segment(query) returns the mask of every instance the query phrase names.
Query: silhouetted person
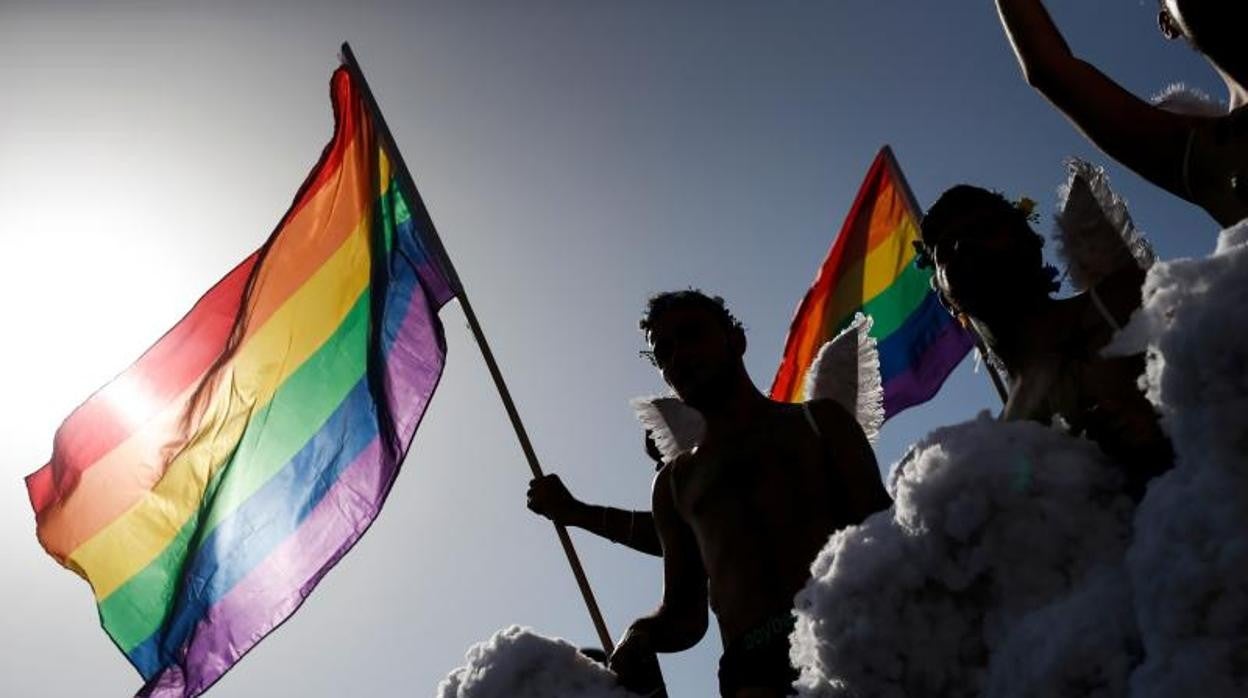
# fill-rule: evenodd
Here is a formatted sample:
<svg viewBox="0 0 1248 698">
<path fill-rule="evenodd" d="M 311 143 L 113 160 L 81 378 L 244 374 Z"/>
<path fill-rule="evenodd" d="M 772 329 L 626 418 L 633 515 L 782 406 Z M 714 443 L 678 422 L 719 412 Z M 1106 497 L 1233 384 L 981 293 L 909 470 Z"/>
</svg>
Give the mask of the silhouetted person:
<svg viewBox="0 0 1248 698">
<path fill-rule="evenodd" d="M 1043 240 L 1029 225 L 1028 214 L 998 194 L 965 184 L 946 191 L 927 213 L 921 225 L 920 262 L 934 264 L 934 282 L 947 308 L 964 323 L 974 327 L 1005 370 L 1010 393 L 1001 418 L 1009 420 L 1033 420 L 1048 424 L 1060 418 L 1073 433 L 1086 435 L 1126 469 L 1128 490 L 1138 498 L 1148 479 L 1170 467 L 1173 457 L 1171 446 L 1159 426 L 1156 412 L 1136 384 L 1144 366 L 1142 355 L 1106 358 L 1100 352 L 1140 303 L 1144 271 L 1136 264 L 1123 264 L 1085 293 L 1065 299 L 1054 299 L 1056 269 L 1045 265 L 1041 251 Z"/>
<path fill-rule="evenodd" d="M 1039 0 L 997 0 L 997 9 L 1028 83 L 1041 92 L 1102 150 L 1153 183 L 1205 209 L 1219 224 L 1228 227 L 1248 216 L 1248 108 L 1248 19 L 1248 4 L 1240 0 L 1164 0 L 1160 2 L 1159 23 L 1164 34 L 1170 39 L 1183 38 L 1206 58 L 1225 81 L 1229 94 L 1230 113 L 1198 115 L 1160 108 L 1139 99 L 1091 65 L 1075 57 Z"/>
<path fill-rule="evenodd" d="M 874 455 L 856 419 L 833 401 L 815 401 L 802 405 L 772 402 L 753 385 L 743 363 L 745 332 L 720 301 L 696 291 L 684 291 L 654 296 L 641 323 L 662 377 L 683 402 L 701 413 L 707 426 L 699 446 L 661 468 L 652 486 L 652 507 L 664 557 L 664 589 L 659 609 L 631 624 L 610 661 L 626 686 L 637 666 L 654 652 L 679 652 L 696 644 L 706 632 L 708 596 L 725 646 L 719 674 L 721 694 L 733 698 L 771 697 L 789 693 L 798 673 L 789 665 L 789 635 L 794 625 L 793 598 L 808 580 L 810 565 L 833 531 L 855 523 L 892 504 L 881 483 Z"/>
</svg>

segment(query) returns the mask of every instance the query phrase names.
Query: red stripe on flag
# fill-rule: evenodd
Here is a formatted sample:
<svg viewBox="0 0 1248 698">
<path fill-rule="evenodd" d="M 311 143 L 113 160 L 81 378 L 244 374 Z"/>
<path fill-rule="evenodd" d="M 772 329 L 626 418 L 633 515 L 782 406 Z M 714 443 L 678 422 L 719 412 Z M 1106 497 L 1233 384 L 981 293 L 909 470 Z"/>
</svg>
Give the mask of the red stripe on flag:
<svg viewBox="0 0 1248 698">
<path fill-rule="evenodd" d="M 188 314 L 127 370 L 75 409 L 56 432 L 51 461 L 26 479 L 32 505 L 37 514 L 77 484 L 79 475 L 130 435 L 136 425 L 122 419 L 109 396 L 109 388 L 124 379 L 131 381 L 148 397 L 154 413 L 185 390 L 204 373 L 221 352 L 230 334 L 247 281 L 259 254 L 253 253 L 203 296 Z M 153 415 L 133 415 L 140 421 Z"/>
<path fill-rule="evenodd" d="M 37 516 L 76 486 L 82 473 L 131 435 L 136 428 L 168 406 L 171 401 L 190 387 L 209 369 L 228 344 L 253 270 L 268 244 L 244 260 L 200 298 L 190 312 L 140 357 L 135 363 L 77 407 L 56 431 L 51 460 L 26 478 L 29 498 Z M 350 144 L 354 141 L 359 122 L 354 110 L 338 108 L 354 99 L 348 73 L 340 68 L 333 76 L 331 90 L 337 128 L 334 139 L 323 150 L 318 163 L 298 191 L 292 205 L 275 230 L 280 229 L 334 177 Z M 144 397 L 145 413 L 122 415 L 110 399 L 110 389 L 125 382 L 125 390 L 139 390 Z"/>
<path fill-rule="evenodd" d="M 893 184 L 889 164 L 889 151 L 886 146 L 875 158 L 859 190 L 849 213 L 813 283 L 800 304 L 791 323 L 780 365 L 770 390 L 770 395 L 774 400 L 788 401 L 798 388 L 798 383 L 818 347 L 812 335 L 822 329 L 825 321 L 823 309 L 840 277 L 840 272 L 846 265 L 866 256 L 873 244 L 878 245 L 882 234 L 892 231 L 869 231 L 861 228 L 870 223 L 870 216 L 864 215 L 875 203 L 881 190 Z M 847 253 L 852 243 L 860 248 Z M 874 232 L 876 239 L 871 239 Z"/>
</svg>

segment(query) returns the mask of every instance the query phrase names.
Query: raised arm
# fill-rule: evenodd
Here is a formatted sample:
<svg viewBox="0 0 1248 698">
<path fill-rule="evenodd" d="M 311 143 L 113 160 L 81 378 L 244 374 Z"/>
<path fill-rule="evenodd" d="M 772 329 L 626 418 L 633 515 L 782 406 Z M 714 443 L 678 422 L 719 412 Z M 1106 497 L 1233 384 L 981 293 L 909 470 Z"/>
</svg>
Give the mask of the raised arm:
<svg viewBox="0 0 1248 698">
<path fill-rule="evenodd" d="M 661 603 L 653 613 L 637 620 L 631 625 L 611 658 L 611 667 L 627 686 L 629 676 L 635 673 L 647 658 L 658 652 L 679 652 L 694 646 L 705 634 L 708 624 L 707 579 L 695 537 L 676 509 L 671 482 L 671 472 L 678 462 L 664 467 L 655 477 L 652 492 L 652 503 L 655 523 L 662 546 L 664 562 L 664 584 Z"/>
<path fill-rule="evenodd" d="M 1153 106 L 1133 95 L 1097 69 L 1074 55 L 1040 0 L 995 0 L 998 12 L 1026 80 L 1056 106 L 1094 143 L 1107 154 L 1155 184 L 1183 198 L 1191 200 L 1182 179 L 1183 163 L 1189 130 L 1200 118 L 1175 114 Z"/>
</svg>

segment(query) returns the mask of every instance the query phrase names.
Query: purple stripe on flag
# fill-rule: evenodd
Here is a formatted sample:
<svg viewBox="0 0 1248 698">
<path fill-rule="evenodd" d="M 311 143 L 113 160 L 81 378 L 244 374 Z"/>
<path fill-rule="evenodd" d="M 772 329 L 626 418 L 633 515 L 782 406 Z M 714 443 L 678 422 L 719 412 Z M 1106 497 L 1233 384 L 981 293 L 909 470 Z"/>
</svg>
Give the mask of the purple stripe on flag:
<svg viewBox="0 0 1248 698">
<path fill-rule="evenodd" d="M 387 391 L 398 434 L 405 436 L 404 447 L 410 441 L 439 380 L 445 361 L 446 348 L 442 328 L 435 315 L 446 301 L 439 294 L 446 293 L 445 280 L 440 290 L 423 288 L 424 293 L 412 293 L 404 312 L 404 319 L 388 348 L 386 376 Z"/>
<path fill-rule="evenodd" d="M 972 347 L 973 340 L 969 333 L 954 321 L 945 326 L 913 365 L 884 383 L 884 404 L 886 417 L 890 417 L 903 409 L 930 399 L 938 390 L 948 376 Z"/>
<path fill-rule="evenodd" d="M 299 528 L 209 610 L 192 634 L 183 663 L 166 668 L 149 695 L 160 698 L 196 695 L 206 690 L 269 632 L 296 611 L 319 581 L 362 535 L 376 515 L 398 465 L 386 465 L 381 455 L 380 440 L 375 438 L 346 470 L 302 523 Z"/>
<path fill-rule="evenodd" d="M 386 457 L 376 436 L 329 489 L 296 530 L 209 609 L 184 646 L 183 662 L 165 668 L 155 680 L 148 683 L 141 695 L 162 698 L 194 697 L 205 691 L 272 630 L 294 613 L 326 573 L 343 557 L 370 526 L 384 502 L 400 465 Z M 413 293 L 406 313 L 386 361 L 386 382 L 399 434 L 406 445 L 410 442 L 440 379 L 446 350 L 435 310 L 421 293 Z"/>
</svg>

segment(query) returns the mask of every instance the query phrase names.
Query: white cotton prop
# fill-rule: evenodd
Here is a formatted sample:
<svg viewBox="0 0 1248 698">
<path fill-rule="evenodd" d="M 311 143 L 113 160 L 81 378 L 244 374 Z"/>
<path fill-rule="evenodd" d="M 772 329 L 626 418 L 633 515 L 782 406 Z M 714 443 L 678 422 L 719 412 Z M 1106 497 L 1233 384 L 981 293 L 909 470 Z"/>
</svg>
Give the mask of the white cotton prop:
<svg viewBox="0 0 1248 698">
<path fill-rule="evenodd" d="M 1173 83 L 1151 98 L 1151 102 L 1158 108 L 1175 113 L 1190 116 L 1218 117 L 1226 115 L 1228 111 L 1227 106 L 1204 92 L 1181 83 Z"/>
<path fill-rule="evenodd" d="M 1213 255 L 1204 259 L 1184 259 L 1158 264 L 1147 274 L 1143 306 L 1108 351 L 1123 353 L 1146 352 L 1147 364 L 1143 385 L 1150 400 L 1156 405 L 1176 451 L 1176 467 L 1151 484 L 1136 514 L 1134 540 L 1126 558 L 1146 660 L 1131 677 L 1131 694 L 1142 697 L 1183 695 L 1248 696 L 1248 505 L 1248 311 L 1248 221 L 1223 232 Z"/>
<path fill-rule="evenodd" d="M 630 403 L 643 427 L 649 432 L 665 462 L 670 462 L 678 456 L 693 449 L 700 442 L 705 431 L 705 421 L 700 413 L 673 396 L 637 397 Z"/>
<path fill-rule="evenodd" d="M 856 419 L 870 442 L 875 443 L 884 420 L 884 394 L 876 339 L 869 334 L 874 319 L 858 312 L 851 323 L 834 338 L 823 345 L 809 368 L 805 379 L 804 394 L 811 399 L 832 399 L 847 409 Z"/>
<path fill-rule="evenodd" d="M 1137 509 L 1119 495 L 1121 466 L 1110 465 L 1092 444 L 1034 424 L 977 421 L 936 431 L 918 443 L 893 473 L 894 508 L 834 535 L 812 567 L 813 577 L 797 599 L 798 620 L 791 657 L 801 673 L 799 687 L 805 696 L 1121 696 L 1248 696 L 1248 376 L 1248 221 L 1222 233 L 1213 256 L 1154 264 L 1147 274 L 1143 306 L 1112 344 L 1110 353 L 1146 353 L 1146 371 L 1141 381 L 1175 447 L 1176 467 L 1152 482 Z"/>
<path fill-rule="evenodd" d="M 1120 565 L 1098 569 L 1072 588 L 1069 594 L 1023 617 L 992 653 L 984 695 L 1004 697 L 1025 696 L 1068 696 L 1084 698 L 1115 698 L 1126 695 L 1129 676 L 1140 658 L 1137 629 L 1130 601 L 1130 585 L 1127 575 Z"/>
<path fill-rule="evenodd" d="M 893 696 L 1062 695 L 1062 686 L 1124 686 L 1133 661 L 1129 593 L 1112 594 L 1104 587 L 1080 588 L 1084 579 L 1122 579 L 1120 564 L 1127 542 L 1131 505 L 1119 492 L 1120 478 L 1093 444 L 1034 423 L 1001 423 L 982 414 L 977 420 L 933 432 L 916 446 L 914 456 L 897 475 L 894 507 L 833 535 L 812 566 L 812 578 L 796 598 L 798 620 L 790 657 L 801 674 L 798 684 L 802 696 Z M 1041 627 L 1057 639 L 1035 657 L 1028 654 Z M 1074 650 L 1096 651 L 1095 658 L 1079 660 Z M 1052 671 L 1036 670 L 1041 661 Z"/>
<path fill-rule="evenodd" d="M 1133 264 L 1142 269 L 1148 269 L 1156 259 L 1151 247 L 1134 225 L 1125 203 L 1111 188 L 1105 170 L 1082 160 L 1067 159 L 1068 179 L 1059 189 L 1058 211 L 1055 216 L 1057 253 L 1066 265 L 1072 285 L 1076 291 L 1086 291 L 1113 272 Z"/>
<path fill-rule="evenodd" d="M 437 687 L 437 698 L 636 698 L 636 694 L 619 687 L 613 674 L 597 663 L 581 654 L 576 647 L 562 640 L 543 637 L 526 628 L 512 626 L 497 632 L 487 641 L 473 645 L 466 654 L 467 664 L 452 671 Z"/>
</svg>

